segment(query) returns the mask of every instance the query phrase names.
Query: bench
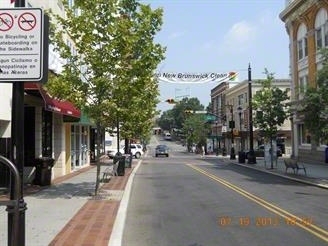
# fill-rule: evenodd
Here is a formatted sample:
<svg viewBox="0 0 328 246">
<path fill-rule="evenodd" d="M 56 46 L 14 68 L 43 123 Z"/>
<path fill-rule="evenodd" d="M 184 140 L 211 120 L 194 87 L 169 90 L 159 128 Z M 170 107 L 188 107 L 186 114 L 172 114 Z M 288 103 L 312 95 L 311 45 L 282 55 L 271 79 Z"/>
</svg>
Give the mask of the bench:
<svg viewBox="0 0 328 246">
<path fill-rule="evenodd" d="M 284 159 L 284 163 L 286 168 L 285 172 L 287 173 L 287 171 L 289 168 L 293 169 L 294 174 L 298 174 L 298 170 L 303 170 L 305 174 L 306 175 L 307 175 L 305 166 L 302 164 L 300 164 L 296 161 L 298 160 L 292 159 Z"/>
<path fill-rule="evenodd" d="M 103 181 L 107 180 L 109 181 L 112 176 L 118 176 L 117 170 L 118 166 L 118 162 L 117 162 L 112 165 L 106 168 L 105 169 L 103 172 L 103 177 L 102 179 Z"/>
</svg>

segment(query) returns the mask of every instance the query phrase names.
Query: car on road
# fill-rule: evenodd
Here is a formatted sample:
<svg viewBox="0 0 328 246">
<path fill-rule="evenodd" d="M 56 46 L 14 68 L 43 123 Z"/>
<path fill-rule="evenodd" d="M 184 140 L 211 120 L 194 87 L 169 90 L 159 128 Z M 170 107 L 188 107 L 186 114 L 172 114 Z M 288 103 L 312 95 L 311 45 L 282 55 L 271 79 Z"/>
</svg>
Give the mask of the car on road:
<svg viewBox="0 0 328 246">
<path fill-rule="evenodd" d="M 167 145 L 157 145 L 155 149 L 155 155 L 156 157 L 160 156 L 164 156 L 169 157 L 169 149 Z"/>
<path fill-rule="evenodd" d="M 132 156 L 138 159 L 141 158 L 141 157 L 144 153 L 143 149 L 144 149 L 142 145 L 140 144 L 130 144 L 130 149 Z M 111 149 L 107 151 L 107 154 L 109 158 L 113 159 L 114 157 L 117 153 L 117 149 Z M 125 148 L 124 146 L 120 148 L 119 152 L 122 154 L 126 153 L 125 152 Z"/>
<path fill-rule="evenodd" d="M 259 145 L 258 147 L 254 149 L 255 156 L 258 157 L 264 157 L 265 150 L 265 146 L 263 145 Z M 277 157 L 281 157 L 282 155 L 282 151 L 278 146 L 277 148 Z M 246 160 L 247 158 L 248 160 L 249 150 L 245 152 L 246 156 Z"/>
<path fill-rule="evenodd" d="M 164 138 L 164 140 L 171 141 L 172 140 L 171 135 L 170 133 L 165 133 Z"/>
</svg>

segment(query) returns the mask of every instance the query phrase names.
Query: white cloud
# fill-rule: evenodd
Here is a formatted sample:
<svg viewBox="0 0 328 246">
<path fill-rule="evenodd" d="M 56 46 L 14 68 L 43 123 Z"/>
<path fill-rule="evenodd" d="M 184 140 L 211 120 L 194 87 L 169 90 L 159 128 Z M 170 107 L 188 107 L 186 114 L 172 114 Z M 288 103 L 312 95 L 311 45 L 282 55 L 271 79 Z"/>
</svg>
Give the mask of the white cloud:
<svg viewBox="0 0 328 246">
<path fill-rule="evenodd" d="M 169 34 L 168 38 L 169 40 L 173 40 L 181 37 L 185 35 L 185 32 L 183 31 L 177 31 L 179 32 L 174 32 L 170 34 Z"/>
<path fill-rule="evenodd" d="M 248 48 L 251 43 L 256 39 L 257 34 L 257 30 L 256 26 L 250 23 L 245 21 L 240 21 L 242 22 L 235 23 L 230 29 L 224 37 L 223 43 L 223 47 L 221 48 L 227 49 L 225 48 L 232 49 L 237 49 L 241 51 Z"/>
</svg>

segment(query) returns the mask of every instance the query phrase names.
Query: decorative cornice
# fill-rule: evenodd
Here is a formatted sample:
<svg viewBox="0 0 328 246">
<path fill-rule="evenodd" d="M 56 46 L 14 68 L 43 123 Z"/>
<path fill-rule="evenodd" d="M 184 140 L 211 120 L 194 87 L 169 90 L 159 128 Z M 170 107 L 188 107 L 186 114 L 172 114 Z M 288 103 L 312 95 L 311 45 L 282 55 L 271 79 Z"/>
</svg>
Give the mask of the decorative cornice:
<svg viewBox="0 0 328 246">
<path fill-rule="evenodd" d="M 294 21 L 295 20 L 301 20 L 301 22 L 303 17 L 304 19 L 304 15 L 303 15 L 306 11 L 308 9 L 314 5 L 321 1 L 322 0 L 295 0 L 287 6 L 280 14 L 279 16 L 282 21 L 285 22 L 288 20 Z"/>
</svg>

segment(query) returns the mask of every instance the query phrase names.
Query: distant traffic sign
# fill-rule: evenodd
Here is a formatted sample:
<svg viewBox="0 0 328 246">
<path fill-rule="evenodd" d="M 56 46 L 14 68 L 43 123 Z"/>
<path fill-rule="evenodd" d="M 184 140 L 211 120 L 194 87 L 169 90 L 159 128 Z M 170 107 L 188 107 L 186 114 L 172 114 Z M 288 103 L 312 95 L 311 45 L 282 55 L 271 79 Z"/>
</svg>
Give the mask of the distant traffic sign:
<svg viewBox="0 0 328 246">
<path fill-rule="evenodd" d="M 42 9 L 38 8 L 12 8 L 8 9 L 0 9 L 0 82 L 29 81 L 41 81 L 43 77 L 43 51 L 44 41 L 43 32 L 44 22 Z"/>
<path fill-rule="evenodd" d="M 216 119 L 217 121 L 216 116 L 212 115 L 205 115 L 205 120 L 208 121 L 216 121 Z"/>
</svg>

